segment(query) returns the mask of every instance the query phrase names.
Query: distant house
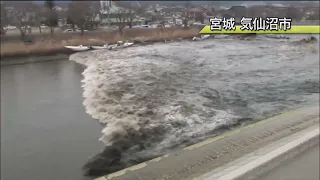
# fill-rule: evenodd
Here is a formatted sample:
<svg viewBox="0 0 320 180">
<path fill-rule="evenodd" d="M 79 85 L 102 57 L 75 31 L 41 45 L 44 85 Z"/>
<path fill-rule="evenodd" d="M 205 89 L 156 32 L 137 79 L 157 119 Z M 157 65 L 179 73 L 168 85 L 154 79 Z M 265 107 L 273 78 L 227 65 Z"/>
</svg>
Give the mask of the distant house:
<svg viewBox="0 0 320 180">
<path fill-rule="evenodd" d="M 59 27 L 63 27 L 67 25 L 67 14 L 66 10 L 56 6 L 55 9 L 57 9 L 58 19 L 58 25 Z"/>
<path fill-rule="evenodd" d="M 202 24 L 206 21 L 208 21 L 208 16 L 212 16 L 213 15 L 212 10 L 211 8 L 200 7 L 196 7 L 194 8 L 190 8 L 189 11 L 189 19 L 191 24 L 195 22 L 201 22 Z"/>
<path fill-rule="evenodd" d="M 60 12 L 58 11 L 62 12 L 60 11 L 64 11 L 66 10 L 58 6 L 56 6 L 52 8 L 55 9 L 53 10 Z"/>
<path fill-rule="evenodd" d="M 185 8 L 170 7 L 172 8 L 167 8 L 160 10 L 166 15 L 170 15 L 174 16 L 175 15 L 179 15 L 181 16 L 184 9 Z"/>
<path fill-rule="evenodd" d="M 228 9 L 228 14 L 235 18 L 239 18 L 246 17 L 247 15 L 247 7 L 245 6 L 232 6 L 232 7 Z"/>
<path fill-rule="evenodd" d="M 163 11 L 161 10 L 168 8 L 165 6 L 161 6 L 158 4 L 156 4 L 155 9 L 157 11 Z"/>
<path fill-rule="evenodd" d="M 190 8 L 189 10 L 189 14 L 191 18 L 193 18 L 197 16 L 200 16 L 207 12 L 207 10 L 201 7 L 197 7 L 195 8 Z M 186 8 L 185 11 L 187 11 Z"/>
<path fill-rule="evenodd" d="M 67 25 L 67 18 L 59 18 L 58 21 L 58 27 L 63 27 Z"/>
<path fill-rule="evenodd" d="M 121 7 L 117 5 L 112 1 L 100 1 L 101 6 L 100 15 L 100 24 L 104 26 L 107 25 L 113 26 L 121 23 L 124 24 L 128 25 L 128 22 L 124 21 L 120 22 L 118 17 L 124 16 L 130 16 L 129 13 L 134 13 L 123 7 Z M 132 23 L 132 25 L 136 25 L 143 24 L 144 20 L 141 18 L 137 16 L 138 17 L 135 17 Z"/>
<path fill-rule="evenodd" d="M 265 6 L 253 6 L 248 8 L 248 16 L 251 17 L 264 17 L 262 18 L 269 17 L 282 17 L 286 16 L 288 7 Z"/>
</svg>

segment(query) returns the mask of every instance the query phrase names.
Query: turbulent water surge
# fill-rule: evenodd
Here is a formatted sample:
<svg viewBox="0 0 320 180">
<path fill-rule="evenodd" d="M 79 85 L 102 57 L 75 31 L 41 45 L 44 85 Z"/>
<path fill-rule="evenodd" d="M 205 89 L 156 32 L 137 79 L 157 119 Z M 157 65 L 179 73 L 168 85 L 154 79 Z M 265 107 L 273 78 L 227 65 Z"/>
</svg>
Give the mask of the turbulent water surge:
<svg viewBox="0 0 320 180">
<path fill-rule="evenodd" d="M 116 51 L 109 51 L 101 50 L 72 54 L 69 59 L 85 65 L 83 85 L 85 99 L 84 104 L 88 113 L 95 119 L 99 120 L 104 127 L 100 140 L 105 144 L 106 149 L 85 165 L 88 174 L 94 175 L 112 172 L 136 163 L 168 152 L 173 149 L 197 142 L 216 133 L 220 129 L 236 125 L 243 122 L 260 119 L 278 113 L 283 110 L 313 103 L 319 101 L 319 60 L 318 43 L 301 43 L 293 42 L 302 37 L 293 37 L 288 40 L 281 40 L 259 37 L 249 41 L 230 38 L 213 39 L 197 42 L 184 41 L 133 47 Z"/>
</svg>

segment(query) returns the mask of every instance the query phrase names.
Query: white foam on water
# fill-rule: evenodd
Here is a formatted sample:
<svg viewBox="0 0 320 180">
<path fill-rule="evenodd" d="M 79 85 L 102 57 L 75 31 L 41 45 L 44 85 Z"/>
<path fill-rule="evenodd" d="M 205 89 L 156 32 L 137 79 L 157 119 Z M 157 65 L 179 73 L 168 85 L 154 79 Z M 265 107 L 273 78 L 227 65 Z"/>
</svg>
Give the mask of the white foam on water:
<svg viewBox="0 0 320 180">
<path fill-rule="evenodd" d="M 251 104 L 247 108 L 255 111 L 256 114 L 263 114 L 278 106 L 285 106 L 281 103 L 261 102 L 255 99 L 263 95 L 267 97 L 271 95 L 261 93 L 269 93 L 260 89 L 236 89 L 242 84 L 251 83 L 251 88 L 257 86 L 261 87 L 268 83 L 272 89 L 282 85 L 287 79 L 283 74 L 290 75 L 290 68 L 297 68 L 301 63 L 293 57 L 301 55 L 293 50 L 300 48 L 284 42 L 275 45 L 271 43 L 267 44 L 256 41 L 240 41 L 220 40 L 218 47 L 214 42 L 184 42 L 152 45 L 141 47 L 136 47 L 115 51 L 100 50 L 73 54 L 69 59 L 87 66 L 83 73 L 84 105 L 88 114 L 105 125 L 100 139 L 107 147 L 119 143 L 128 144 L 132 149 L 137 145 L 146 146 L 137 155 L 143 156 L 163 153 L 172 146 L 177 146 L 191 139 L 203 136 L 222 126 L 234 125 L 241 117 L 225 106 L 221 99 L 220 94 L 230 99 L 239 98 L 238 93 L 244 101 Z M 314 65 L 315 61 L 311 60 L 300 67 L 304 68 Z M 296 79 L 305 78 L 296 73 Z M 204 43 L 206 48 L 201 48 L 201 43 Z M 286 89 L 278 93 L 287 93 Z M 249 74 L 245 76 L 241 74 Z"/>
<path fill-rule="evenodd" d="M 208 99 L 198 95 L 199 87 L 191 84 L 192 77 L 182 77 L 178 74 L 181 69 L 182 63 L 187 62 L 177 60 L 173 57 L 162 57 L 161 53 L 167 51 L 166 46 L 160 46 L 155 49 L 150 46 L 142 48 L 133 48 L 125 52 L 98 51 L 71 55 L 70 59 L 87 66 L 83 73 L 84 103 L 88 114 L 106 125 L 102 132 L 103 136 L 99 139 L 107 146 L 111 146 L 114 142 L 119 141 L 123 138 L 134 138 L 132 137 L 127 137 L 128 133 L 146 133 L 147 136 L 164 136 L 164 140 L 156 147 L 165 146 L 169 146 L 174 143 L 178 143 L 179 139 L 186 138 L 198 134 L 202 134 L 211 131 L 217 127 L 227 123 L 233 119 L 238 119 L 233 113 L 202 106 Z M 158 127 L 164 129 L 156 134 L 147 134 L 155 132 Z M 147 52 L 154 55 L 149 58 L 141 56 L 148 56 Z M 191 96 L 186 90 L 196 92 Z M 127 54 L 131 54 L 129 58 Z M 148 137 L 144 140 L 148 141 Z M 164 54 L 171 54 L 167 52 Z"/>
</svg>

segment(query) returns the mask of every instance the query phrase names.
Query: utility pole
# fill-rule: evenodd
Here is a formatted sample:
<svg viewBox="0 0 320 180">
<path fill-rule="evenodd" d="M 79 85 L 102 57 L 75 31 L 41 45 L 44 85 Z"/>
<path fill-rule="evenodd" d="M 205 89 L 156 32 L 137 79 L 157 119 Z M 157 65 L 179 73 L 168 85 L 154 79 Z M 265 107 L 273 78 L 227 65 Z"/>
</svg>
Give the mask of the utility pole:
<svg viewBox="0 0 320 180">
<path fill-rule="evenodd" d="M 107 10 L 107 27 L 109 33 L 110 31 L 110 23 L 109 10 L 110 8 L 108 3 Z"/>
<path fill-rule="evenodd" d="M 108 6 L 107 11 L 108 15 L 107 13 L 108 17 L 107 18 L 108 20 L 108 29 L 109 33 L 111 30 L 110 23 L 111 25 L 110 20 L 110 12 L 111 4 L 112 6 L 111 0 L 109 0 L 107 1 L 108 5 L 107 3 Z"/>
<path fill-rule="evenodd" d="M 104 15 L 105 11 L 107 11 L 107 30 L 110 31 L 110 13 L 111 1 L 109 0 L 107 1 L 100 1 L 103 13 Z"/>
</svg>

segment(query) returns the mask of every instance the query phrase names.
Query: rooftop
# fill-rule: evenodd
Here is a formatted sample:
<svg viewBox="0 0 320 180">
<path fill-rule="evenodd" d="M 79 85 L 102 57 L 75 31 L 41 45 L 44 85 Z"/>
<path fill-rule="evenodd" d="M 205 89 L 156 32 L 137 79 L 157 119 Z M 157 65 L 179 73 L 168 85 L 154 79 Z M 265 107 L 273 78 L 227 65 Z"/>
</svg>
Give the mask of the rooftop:
<svg viewBox="0 0 320 180">
<path fill-rule="evenodd" d="M 106 0 L 104 6 L 106 7 L 105 10 L 102 6 L 100 12 L 102 14 L 118 14 L 128 12 L 128 10 L 124 8 L 117 6 L 113 1 L 109 2 L 110 3 L 109 7 L 106 3 L 108 3 L 108 0 L 107 2 Z"/>
</svg>

